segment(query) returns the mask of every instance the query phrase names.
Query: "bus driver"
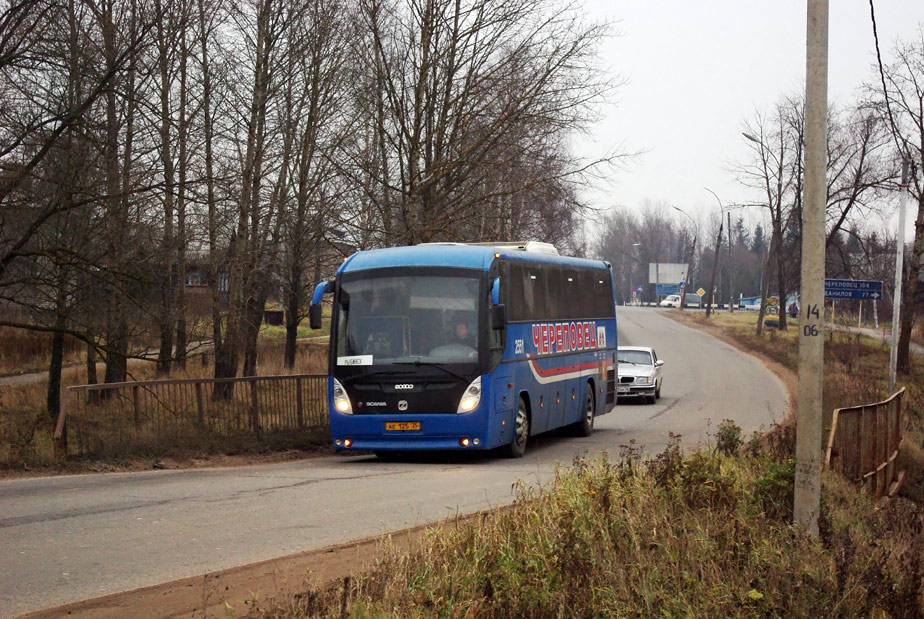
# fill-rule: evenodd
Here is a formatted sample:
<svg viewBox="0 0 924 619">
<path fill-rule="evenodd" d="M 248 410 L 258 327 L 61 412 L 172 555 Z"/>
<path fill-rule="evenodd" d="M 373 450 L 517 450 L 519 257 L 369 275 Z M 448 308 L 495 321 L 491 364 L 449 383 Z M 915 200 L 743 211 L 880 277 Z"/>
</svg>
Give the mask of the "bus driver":
<svg viewBox="0 0 924 619">
<path fill-rule="evenodd" d="M 467 346 L 471 348 L 475 348 L 476 344 L 474 336 L 468 331 L 468 325 L 464 322 L 458 322 L 455 327 L 455 336 L 453 342 L 459 344 Z"/>
</svg>

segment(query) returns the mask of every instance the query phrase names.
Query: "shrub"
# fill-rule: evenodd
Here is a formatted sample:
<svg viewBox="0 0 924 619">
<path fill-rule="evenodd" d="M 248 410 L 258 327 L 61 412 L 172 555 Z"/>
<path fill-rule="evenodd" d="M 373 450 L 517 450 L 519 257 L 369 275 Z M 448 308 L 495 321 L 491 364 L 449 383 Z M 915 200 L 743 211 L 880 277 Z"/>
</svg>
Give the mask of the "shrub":
<svg viewBox="0 0 924 619">
<path fill-rule="evenodd" d="M 794 476 L 795 470 L 794 459 L 791 458 L 783 462 L 771 460 L 767 463 L 765 471 L 755 480 L 752 495 L 754 500 L 759 508 L 766 517 L 785 522 L 791 522 L 793 513 Z"/>
<path fill-rule="evenodd" d="M 716 437 L 716 449 L 721 453 L 725 455 L 732 455 L 740 448 L 743 443 L 742 431 L 741 427 L 735 424 L 733 420 L 729 419 L 725 419 L 718 425 Z"/>
</svg>

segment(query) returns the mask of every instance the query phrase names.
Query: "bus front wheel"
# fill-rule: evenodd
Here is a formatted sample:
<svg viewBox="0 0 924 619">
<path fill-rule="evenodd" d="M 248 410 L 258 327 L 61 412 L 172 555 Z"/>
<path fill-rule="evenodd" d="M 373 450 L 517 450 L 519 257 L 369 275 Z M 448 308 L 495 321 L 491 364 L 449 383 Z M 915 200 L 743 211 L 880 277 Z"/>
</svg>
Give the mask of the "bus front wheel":
<svg viewBox="0 0 924 619">
<path fill-rule="evenodd" d="M 518 403 L 514 427 L 514 433 L 513 440 L 506 447 L 506 456 L 513 458 L 518 458 L 524 455 L 529 435 L 530 423 L 529 414 L 524 399 L 520 397 Z"/>
</svg>

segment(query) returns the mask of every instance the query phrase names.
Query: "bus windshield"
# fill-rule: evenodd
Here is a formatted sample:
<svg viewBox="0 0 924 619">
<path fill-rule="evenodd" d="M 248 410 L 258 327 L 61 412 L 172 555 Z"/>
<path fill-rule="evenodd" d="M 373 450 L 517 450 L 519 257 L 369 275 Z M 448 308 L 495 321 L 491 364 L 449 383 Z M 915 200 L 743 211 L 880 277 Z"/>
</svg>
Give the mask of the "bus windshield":
<svg viewBox="0 0 924 619">
<path fill-rule="evenodd" d="M 478 363 L 478 308 L 480 272 L 447 273 L 438 276 L 427 274 L 415 274 L 406 268 L 401 275 L 376 276 L 357 273 L 341 281 L 337 302 L 336 365 L 341 366 L 369 366 L 418 363 L 439 364 Z"/>
</svg>

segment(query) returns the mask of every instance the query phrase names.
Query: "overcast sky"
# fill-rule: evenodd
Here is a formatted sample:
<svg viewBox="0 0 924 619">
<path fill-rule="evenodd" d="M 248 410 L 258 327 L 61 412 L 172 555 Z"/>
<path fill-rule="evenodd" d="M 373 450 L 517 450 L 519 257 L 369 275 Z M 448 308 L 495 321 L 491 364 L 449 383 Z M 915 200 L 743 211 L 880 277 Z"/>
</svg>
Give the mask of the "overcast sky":
<svg viewBox="0 0 924 619">
<path fill-rule="evenodd" d="M 753 201 L 759 198 L 737 183 L 729 167 L 748 153 L 741 134 L 743 121 L 753 119 L 756 110 L 768 111 L 782 95 L 804 92 L 806 23 L 806 1 L 784 0 L 584 0 L 589 19 L 612 21 L 618 34 L 605 42 L 600 54 L 612 73 L 628 81 L 616 91 L 616 99 L 602 111 L 606 117 L 595 127 L 591 138 L 581 138 L 580 152 L 591 157 L 616 149 L 646 152 L 613 175 L 609 183 L 597 183 L 585 196 L 598 208 L 620 207 L 638 209 L 644 200 L 678 206 L 698 218 L 709 209 L 719 210 L 716 201 L 703 187 L 709 187 L 726 203 Z M 875 53 L 868 0 L 830 0 L 828 103 L 852 102 L 861 83 L 874 77 Z M 884 63 L 888 61 L 895 40 L 914 37 L 924 19 L 924 0 L 875 0 L 876 18 Z M 757 211 L 748 218 L 756 222 Z"/>
</svg>

